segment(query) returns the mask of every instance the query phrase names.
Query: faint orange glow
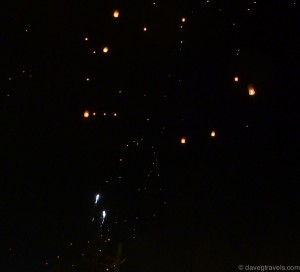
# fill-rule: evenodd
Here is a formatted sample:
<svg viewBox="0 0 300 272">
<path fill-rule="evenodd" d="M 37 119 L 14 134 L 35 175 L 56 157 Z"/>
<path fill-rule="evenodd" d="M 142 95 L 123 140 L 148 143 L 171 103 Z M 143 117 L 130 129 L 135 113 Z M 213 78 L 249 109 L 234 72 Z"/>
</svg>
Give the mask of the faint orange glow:
<svg viewBox="0 0 300 272">
<path fill-rule="evenodd" d="M 107 53 L 109 49 L 108 48 L 106 45 L 103 49 L 103 52 L 106 53 Z"/>
<path fill-rule="evenodd" d="M 211 132 L 211 137 L 215 137 L 216 136 L 216 132 L 214 131 Z"/>
<path fill-rule="evenodd" d="M 143 29 L 145 33 L 147 31 L 147 27 L 145 27 Z"/>
<path fill-rule="evenodd" d="M 93 112 L 93 116 L 96 116 L 96 112 Z"/>
<path fill-rule="evenodd" d="M 88 37 L 84 37 L 86 38 L 83 40 L 88 41 Z"/>
<path fill-rule="evenodd" d="M 187 19 L 183 17 L 182 20 L 182 22 L 185 22 L 186 20 Z"/>
<path fill-rule="evenodd" d="M 235 82 L 238 82 L 239 80 L 240 79 L 236 76 L 234 79 Z"/>
<path fill-rule="evenodd" d="M 114 19 L 115 18 L 118 18 L 119 16 L 119 10 L 115 10 L 113 14 Z"/>
<path fill-rule="evenodd" d="M 89 111 L 86 110 L 83 115 L 85 118 L 88 118 L 90 114 L 89 115 Z"/>
<path fill-rule="evenodd" d="M 249 94 L 250 96 L 254 96 L 255 94 L 255 90 L 252 84 L 249 84 L 248 87 Z"/>
<path fill-rule="evenodd" d="M 181 144 L 185 144 L 186 143 L 186 139 L 187 138 L 183 137 L 181 139 Z"/>
</svg>

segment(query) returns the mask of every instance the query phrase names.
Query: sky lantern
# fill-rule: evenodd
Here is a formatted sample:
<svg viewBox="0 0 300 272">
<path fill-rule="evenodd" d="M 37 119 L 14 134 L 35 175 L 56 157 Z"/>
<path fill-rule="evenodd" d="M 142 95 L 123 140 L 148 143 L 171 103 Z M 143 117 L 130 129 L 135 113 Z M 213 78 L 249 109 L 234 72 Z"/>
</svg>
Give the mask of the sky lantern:
<svg viewBox="0 0 300 272">
<path fill-rule="evenodd" d="M 185 144 L 186 143 L 186 139 L 187 138 L 183 137 L 181 139 L 181 144 Z"/>
<path fill-rule="evenodd" d="M 214 131 L 211 132 L 211 137 L 215 137 L 216 136 L 216 132 Z"/>
<path fill-rule="evenodd" d="M 147 27 L 145 27 L 143 29 L 145 33 L 147 31 Z"/>
<path fill-rule="evenodd" d="M 113 14 L 114 19 L 115 18 L 118 18 L 119 16 L 119 10 L 115 10 Z"/>
<path fill-rule="evenodd" d="M 103 52 L 106 53 L 107 53 L 109 49 L 108 48 L 106 45 L 103 49 Z"/>
<path fill-rule="evenodd" d="M 255 94 L 255 90 L 252 84 L 249 84 L 248 87 L 249 94 L 250 96 L 254 96 Z"/>
<path fill-rule="evenodd" d="M 235 82 L 238 82 L 239 80 L 240 79 L 236 76 L 234 79 Z"/>
<path fill-rule="evenodd" d="M 182 19 L 182 22 L 185 22 L 186 20 L 186 18 L 184 16 Z"/>
<path fill-rule="evenodd" d="M 84 111 L 84 115 L 83 113 L 84 118 L 88 118 L 89 116 L 90 115 L 88 110 Z"/>
<path fill-rule="evenodd" d="M 85 37 L 84 40 L 87 41 L 88 41 L 88 37 Z"/>
</svg>

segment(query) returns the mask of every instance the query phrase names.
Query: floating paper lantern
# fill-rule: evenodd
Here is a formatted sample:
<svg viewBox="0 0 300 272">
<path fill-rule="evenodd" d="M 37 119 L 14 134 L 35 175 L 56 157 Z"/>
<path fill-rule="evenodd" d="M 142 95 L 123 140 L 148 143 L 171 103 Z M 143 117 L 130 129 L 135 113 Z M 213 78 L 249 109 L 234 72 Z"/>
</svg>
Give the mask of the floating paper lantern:
<svg viewBox="0 0 300 272">
<path fill-rule="evenodd" d="M 89 111 L 86 110 L 83 115 L 85 118 L 88 118 L 90 114 L 89 115 Z"/>
<path fill-rule="evenodd" d="M 107 53 L 109 49 L 108 48 L 106 45 L 103 49 L 103 52 L 106 53 Z"/>
<path fill-rule="evenodd" d="M 211 132 L 211 137 L 215 137 L 216 136 L 216 132 L 214 131 Z"/>
<path fill-rule="evenodd" d="M 183 137 L 181 139 L 181 144 L 185 144 L 186 143 L 186 139 L 187 138 Z"/>
<path fill-rule="evenodd" d="M 254 96 L 255 94 L 255 90 L 252 84 L 249 84 L 248 87 L 249 94 L 250 96 Z"/>
<path fill-rule="evenodd" d="M 235 82 L 238 82 L 239 80 L 240 79 L 236 76 L 234 79 Z"/>
<path fill-rule="evenodd" d="M 113 14 L 114 19 L 115 18 L 118 18 L 119 16 L 119 10 L 115 10 Z"/>
</svg>

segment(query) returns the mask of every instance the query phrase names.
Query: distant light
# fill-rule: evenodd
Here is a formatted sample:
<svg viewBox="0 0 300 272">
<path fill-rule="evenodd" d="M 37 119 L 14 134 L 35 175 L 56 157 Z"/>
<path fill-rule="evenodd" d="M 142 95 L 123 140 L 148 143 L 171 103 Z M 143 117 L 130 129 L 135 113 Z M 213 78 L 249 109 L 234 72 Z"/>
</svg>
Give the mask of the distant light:
<svg viewBox="0 0 300 272">
<path fill-rule="evenodd" d="M 106 116 L 106 113 L 104 111 L 103 115 Z"/>
<path fill-rule="evenodd" d="M 93 112 L 93 116 L 96 116 L 96 112 Z"/>
<path fill-rule="evenodd" d="M 235 82 L 238 82 L 239 80 L 240 79 L 236 76 L 234 79 Z"/>
<path fill-rule="evenodd" d="M 186 21 L 186 18 L 183 17 L 181 21 L 184 22 Z"/>
<path fill-rule="evenodd" d="M 255 94 L 255 90 L 252 84 L 249 84 L 248 87 L 249 94 L 250 96 L 254 96 Z"/>
<path fill-rule="evenodd" d="M 90 114 L 89 115 L 89 111 L 86 110 L 83 115 L 85 118 L 88 118 Z"/>
<path fill-rule="evenodd" d="M 186 143 L 186 139 L 187 138 L 183 137 L 181 139 L 181 144 L 185 144 Z"/>
<path fill-rule="evenodd" d="M 88 41 L 88 37 L 84 37 L 86 38 L 83 40 Z"/>
<path fill-rule="evenodd" d="M 90 81 L 90 78 L 86 78 L 86 81 Z"/>
<path fill-rule="evenodd" d="M 117 113 L 112 114 L 116 117 L 117 115 Z"/>
<path fill-rule="evenodd" d="M 211 137 L 215 137 L 216 136 L 216 132 L 214 131 L 211 132 Z"/>
<path fill-rule="evenodd" d="M 143 29 L 145 33 L 147 31 L 147 27 L 145 27 Z"/>
<path fill-rule="evenodd" d="M 109 49 L 106 45 L 103 49 L 103 53 L 107 53 Z"/>
<path fill-rule="evenodd" d="M 115 10 L 113 14 L 114 19 L 115 18 L 118 18 L 119 16 L 119 10 Z"/>
</svg>

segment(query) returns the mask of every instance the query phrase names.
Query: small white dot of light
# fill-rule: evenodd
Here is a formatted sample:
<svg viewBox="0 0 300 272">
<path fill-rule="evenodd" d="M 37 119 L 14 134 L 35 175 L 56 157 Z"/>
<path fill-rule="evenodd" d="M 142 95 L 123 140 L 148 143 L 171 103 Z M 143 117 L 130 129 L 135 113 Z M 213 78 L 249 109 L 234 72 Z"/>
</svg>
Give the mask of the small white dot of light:
<svg viewBox="0 0 300 272">
<path fill-rule="evenodd" d="M 133 140 L 133 143 L 135 143 L 135 140 Z"/>
<path fill-rule="evenodd" d="M 136 220 L 140 219 L 138 218 L 140 217 L 136 217 Z"/>
<path fill-rule="evenodd" d="M 138 187 L 138 191 L 141 191 L 140 187 L 139 189 Z"/>
<path fill-rule="evenodd" d="M 145 120 L 150 121 L 150 119 L 148 118 Z"/>
<path fill-rule="evenodd" d="M 126 146 L 127 147 L 129 147 L 128 143 Z"/>
<path fill-rule="evenodd" d="M 159 177 L 161 175 L 158 174 L 157 176 Z"/>
<path fill-rule="evenodd" d="M 61 257 L 57 256 L 57 260 L 58 259 Z"/>
<path fill-rule="evenodd" d="M 147 31 L 147 27 L 144 27 L 143 30 L 145 33 Z"/>
<path fill-rule="evenodd" d="M 26 32 L 28 32 L 27 28 L 25 31 Z"/>
<path fill-rule="evenodd" d="M 86 81 L 90 81 L 90 78 L 86 78 Z"/>
<path fill-rule="evenodd" d="M 248 8 L 247 11 L 250 11 L 250 8 Z"/>
<path fill-rule="evenodd" d="M 187 20 L 183 17 L 181 21 L 184 22 Z"/>
<path fill-rule="evenodd" d="M 80 254 L 83 256 L 84 256 L 84 253 Z"/>
<path fill-rule="evenodd" d="M 114 113 L 115 118 L 117 115 L 117 113 Z"/>
<path fill-rule="evenodd" d="M 109 241 L 110 241 L 110 238 L 106 239 Z"/>
<path fill-rule="evenodd" d="M 108 181 L 107 179 L 106 183 L 110 182 Z"/>
<path fill-rule="evenodd" d="M 10 82 L 12 79 L 10 76 L 9 78 Z"/>
<path fill-rule="evenodd" d="M 137 147 L 139 144 L 140 143 L 137 143 Z"/>
<path fill-rule="evenodd" d="M 123 160 L 121 157 L 120 161 L 122 162 Z"/>
<path fill-rule="evenodd" d="M 87 241 L 87 243 L 90 243 L 90 241 Z"/>
<path fill-rule="evenodd" d="M 93 51 L 93 54 L 96 54 L 96 51 Z"/>
<path fill-rule="evenodd" d="M 180 26 L 181 30 L 183 27 L 184 26 Z"/>
<path fill-rule="evenodd" d="M 117 178 L 122 179 L 122 177 L 120 176 Z"/>
<path fill-rule="evenodd" d="M 27 71 L 23 70 L 22 73 L 25 73 Z"/>
<path fill-rule="evenodd" d="M 6 96 L 9 97 L 11 95 L 7 94 Z"/>
<path fill-rule="evenodd" d="M 103 113 L 104 116 L 106 116 L 106 113 Z"/>
<path fill-rule="evenodd" d="M 100 252 L 102 252 L 101 248 L 99 251 Z"/>
<path fill-rule="evenodd" d="M 237 23 L 233 23 L 233 26 L 237 25 L 235 24 Z"/>
<path fill-rule="evenodd" d="M 85 41 L 88 41 L 88 37 L 85 37 Z"/>
<path fill-rule="evenodd" d="M 211 137 L 215 137 L 216 135 L 215 131 L 212 131 L 211 133 Z"/>
<path fill-rule="evenodd" d="M 148 95 L 144 94 L 144 98 L 145 97 Z"/>
<path fill-rule="evenodd" d="M 107 53 L 109 49 L 108 48 L 106 45 L 103 49 L 103 53 Z"/>
<path fill-rule="evenodd" d="M 179 42 L 182 44 L 183 44 L 183 41 Z"/>
<path fill-rule="evenodd" d="M 123 93 L 121 92 L 123 91 L 119 90 L 119 94 Z"/>
<path fill-rule="evenodd" d="M 48 265 L 48 262 L 44 263 L 47 265 Z"/>
<path fill-rule="evenodd" d="M 234 79 L 235 82 L 238 82 L 239 80 L 240 79 L 236 76 Z"/>
<path fill-rule="evenodd" d="M 96 112 L 93 112 L 93 116 L 96 116 Z"/>
<path fill-rule="evenodd" d="M 70 243 L 71 247 L 73 244 L 74 243 Z"/>
<path fill-rule="evenodd" d="M 153 2 L 153 6 L 154 5 L 157 3 Z"/>
<path fill-rule="evenodd" d="M 71 266 L 74 267 L 73 263 Z"/>
</svg>

